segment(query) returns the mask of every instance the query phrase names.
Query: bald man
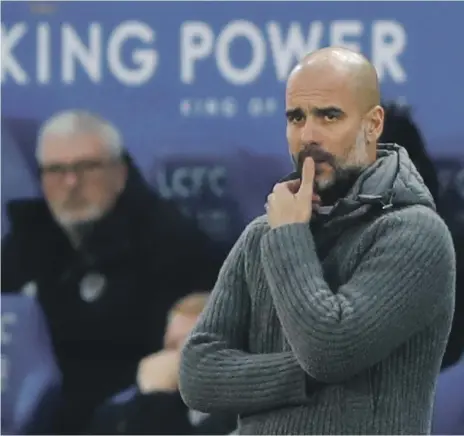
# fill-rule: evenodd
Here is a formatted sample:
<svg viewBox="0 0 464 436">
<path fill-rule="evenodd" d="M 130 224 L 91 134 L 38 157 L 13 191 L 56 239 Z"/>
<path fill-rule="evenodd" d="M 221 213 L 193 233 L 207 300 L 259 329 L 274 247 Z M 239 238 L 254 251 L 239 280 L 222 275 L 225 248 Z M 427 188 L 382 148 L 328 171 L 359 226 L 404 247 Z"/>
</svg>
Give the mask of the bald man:
<svg viewBox="0 0 464 436">
<path fill-rule="evenodd" d="M 379 87 L 375 70 L 363 56 L 345 49 L 327 48 L 305 57 L 289 76 L 286 93 L 287 138 L 296 171 L 276 185 L 268 198 L 265 214 L 248 225 L 226 260 L 208 304 L 183 350 L 180 372 L 180 389 L 186 403 L 193 409 L 205 412 L 232 411 L 239 415 L 238 434 L 427 434 L 430 430 L 434 389 L 450 328 L 454 305 L 455 267 L 454 250 L 448 229 L 436 213 L 433 199 L 403 148 L 395 144 L 377 145 L 382 130 L 384 114 L 379 104 Z"/>
</svg>

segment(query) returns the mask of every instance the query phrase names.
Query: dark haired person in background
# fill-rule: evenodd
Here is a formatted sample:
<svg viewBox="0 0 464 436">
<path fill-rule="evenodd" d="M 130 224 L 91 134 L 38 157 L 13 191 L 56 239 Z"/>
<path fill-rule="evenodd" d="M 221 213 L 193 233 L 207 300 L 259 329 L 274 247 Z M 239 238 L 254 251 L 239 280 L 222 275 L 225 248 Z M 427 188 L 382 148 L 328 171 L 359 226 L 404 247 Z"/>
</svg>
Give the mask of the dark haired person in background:
<svg viewBox="0 0 464 436">
<path fill-rule="evenodd" d="M 189 409 L 182 400 L 178 389 L 179 367 L 180 352 L 183 344 L 207 303 L 209 296 L 209 292 L 194 292 L 176 302 L 167 315 L 166 331 L 162 350 L 145 357 L 140 363 L 138 368 L 136 388 L 133 394 L 125 401 L 111 401 L 104 405 L 97 411 L 93 424 L 89 429 L 89 434 L 186 435 L 219 435 L 228 434 L 236 429 L 237 415 L 228 413 L 205 414 Z"/>
<path fill-rule="evenodd" d="M 407 106 L 403 106 L 393 103 L 389 103 L 384 105 L 385 114 L 384 129 L 379 140 L 380 143 L 394 143 L 401 144 L 407 151 L 412 161 L 415 165 L 438 206 L 439 201 L 439 195 L 440 187 L 437 172 L 434 164 L 427 151 L 426 146 L 421 133 L 418 127 L 412 118 L 410 110 Z"/>
<path fill-rule="evenodd" d="M 401 144 L 407 151 L 412 161 L 417 168 L 434 199 L 439 213 L 441 208 L 440 187 L 436 168 L 429 154 L 424 140 L 420 130 L 413 118 L 409 107 L 388 103 L 384 105 L 385 114 L 384 129 L 379 142 L 386 143 L 391 142 Z M 448 367 L 458 361 L 464 349 L 464 231 L 452 231 L 456 254 L 457 266 L 455 312 L 452 329 L 443 360 L 442 368 Z"/>
</svg>

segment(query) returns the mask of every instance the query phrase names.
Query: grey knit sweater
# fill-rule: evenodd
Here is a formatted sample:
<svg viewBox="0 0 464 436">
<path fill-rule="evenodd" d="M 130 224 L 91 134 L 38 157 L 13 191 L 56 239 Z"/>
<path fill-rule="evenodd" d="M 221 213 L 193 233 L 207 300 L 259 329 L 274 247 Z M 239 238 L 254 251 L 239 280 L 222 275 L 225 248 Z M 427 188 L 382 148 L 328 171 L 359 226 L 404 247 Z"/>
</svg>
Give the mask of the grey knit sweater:
<svg viewBox="0 0 464 436">
<path fill-rule="evenodd" d="M 452 241 L 446 226 L 435 212 L 432 199 L 404 149 L 394 145 L 379 146 L 378 160 L 362 174 L 349 194 L 326 215 L 321 214 L 310 224 L 293 224 L 270 230 L 265 217 L 258 218 L 247 227 L 232 250 L 221 271 L 209 303 L 183 350 L 180 375 L 180 389 L 184 400 L 190 408 L 206 412 L 227 411 L 239 414 L 238 434 L 425 434 L 429 433 L 435 385 L 450 328 L 454 308 L 455 262 Z"/>
</svg>

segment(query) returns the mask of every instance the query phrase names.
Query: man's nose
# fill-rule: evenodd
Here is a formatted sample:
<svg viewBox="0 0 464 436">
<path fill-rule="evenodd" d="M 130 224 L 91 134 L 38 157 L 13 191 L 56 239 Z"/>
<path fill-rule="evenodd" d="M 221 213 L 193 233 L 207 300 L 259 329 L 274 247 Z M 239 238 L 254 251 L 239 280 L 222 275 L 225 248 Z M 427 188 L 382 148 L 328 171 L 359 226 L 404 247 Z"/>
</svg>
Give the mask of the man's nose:
<svg viewBox="0 0 464 436">
<path fill-rule="evenodd" d="M 78 178 L 75 172 L 73 171 L 67 171 L 64 176 L 63 181 L 66 186 L 68 186 L 72 187 L 76 185 L 78 181 Z"/>
<path fill-rule="evenodd" d="M 308 118 L 305 123 L 301 131 L 301 140 L 303 144 L 312 143 L 317 142 L 317 136 L 316 127 L 310 118 Z"/>
</svg>

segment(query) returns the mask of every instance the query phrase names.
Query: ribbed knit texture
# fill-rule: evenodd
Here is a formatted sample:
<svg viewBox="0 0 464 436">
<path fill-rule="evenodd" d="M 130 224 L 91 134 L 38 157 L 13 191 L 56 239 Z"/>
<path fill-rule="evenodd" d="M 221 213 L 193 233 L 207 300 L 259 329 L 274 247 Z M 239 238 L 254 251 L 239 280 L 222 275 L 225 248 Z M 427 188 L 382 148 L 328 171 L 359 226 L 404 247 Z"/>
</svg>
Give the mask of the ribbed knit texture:
<svg viewBox="0 0 464 436">
<path fill-rule="evenodd" d="M 430 196 L 402 148 L 391 146 L 379 152 L 379 160 L 354 187 L 343 207 L 336 208 L 325 224 L 316 227 L 305 224 L 291 224 L 271 230 L 264 216 L 250 224 L 236 243 L 222 269 L 208 306 L 183 350 L 180 378 L 181 395 L 189 407 L 204 412 L 227 411 L 239 414 L 238 434 L 425 434 L 429 432 L 435 383 L 449 332 L 454 307 L 455 267 L 454 251 L 448 229 L 434 211 Z M 359 194 L 378 195 L 393 188 L 396 209 L 370 216 L 374 206 L 359 203 Z"/>
</svg>

